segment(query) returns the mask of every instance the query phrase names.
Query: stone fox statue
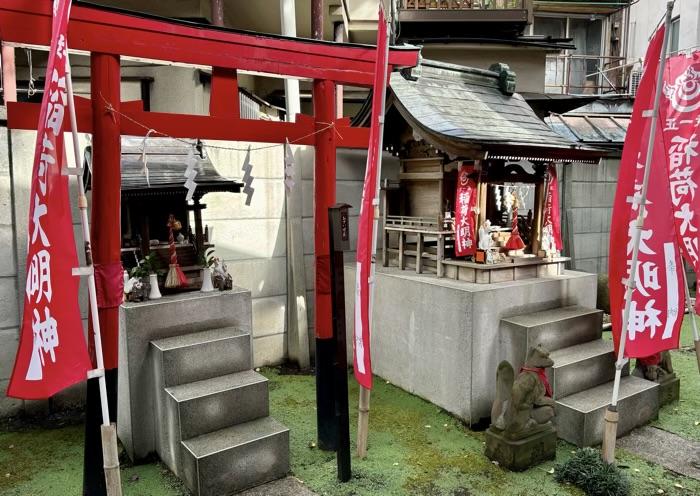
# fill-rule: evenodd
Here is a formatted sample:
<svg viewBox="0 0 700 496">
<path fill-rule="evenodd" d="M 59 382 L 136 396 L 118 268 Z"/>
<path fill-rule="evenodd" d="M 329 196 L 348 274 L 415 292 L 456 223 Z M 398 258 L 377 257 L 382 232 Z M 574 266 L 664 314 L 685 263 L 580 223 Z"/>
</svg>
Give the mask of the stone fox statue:
<svg viewBox="0 0 700 496">
<path fill-rule="evenodd" d="M 511 438 L 521 438 L 534 433 L 538 431 L 538 427 L 548 425 L 555 413 L 555 402 L 551 396 L 551 391 L 545 375 L 545 368 L 553 366 L 553 362 L 546 349 L 540 345 L 531 349 L 527 355 L 525 362 L 516 380 L 512 365 L 508 361 L 503 361 L 499 364 L 497 372 L 496 399 L 493 406 L 491 415 L 492 427 L 502 431 Z"/>
</svg>

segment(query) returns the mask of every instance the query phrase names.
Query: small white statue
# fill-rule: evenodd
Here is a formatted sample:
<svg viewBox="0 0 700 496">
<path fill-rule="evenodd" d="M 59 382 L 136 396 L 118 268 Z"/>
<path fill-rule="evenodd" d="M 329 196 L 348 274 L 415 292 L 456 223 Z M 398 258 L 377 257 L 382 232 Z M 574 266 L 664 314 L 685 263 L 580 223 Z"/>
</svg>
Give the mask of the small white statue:
<svg viewBox="0 0 700 496">
<path fill-rule="evenodd" d="M 487 251 L 490 247 L 491 241 L 491 235 L 490 230 L 491 224 L 489 220 L 486 220 L 483 225 L 479 228 L 478 235 L 478 246 L 479 250 Z"/>
</svg>

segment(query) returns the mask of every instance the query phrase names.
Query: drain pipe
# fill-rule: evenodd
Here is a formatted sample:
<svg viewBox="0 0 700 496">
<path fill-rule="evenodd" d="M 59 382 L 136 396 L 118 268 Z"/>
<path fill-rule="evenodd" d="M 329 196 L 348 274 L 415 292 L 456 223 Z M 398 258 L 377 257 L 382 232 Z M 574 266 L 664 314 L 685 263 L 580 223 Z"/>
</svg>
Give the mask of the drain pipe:
<svg viewBox="0 0 700 496">
<path fill-rule="evenodd" d="M 308 369 L 310 365 L 309 332 L 305 282 L 306 278 L 303 256 L 303 245 L 302 220 L 301 216 L 294 213 L 302 210 L 292 208 L 293 203 L 303 201 L 300 194 L 302 187 L 300 183 L 292 194 L 297 198 L 291 197 L 288 191 L 285 196 L 285 207 L 287 242 L 287 319 L 288 353 L 290 360 L 298 363 L 299 369 Z M 284 78 L 285 88 L 286 120 L 293 123 L 300 112 L 300 100 L 299 79 Z M 295 4 L 294 0 L 280 0 L 281 29 L 284 36 L 296 37 L 296 23 Z"/>
<path fill-rule="evenodd" d="M 14 47 L 3 45 L 1 49 L 2 71 L 2 85 L 4 102 L 17 102 L 16 79 L 15 56 Z"/>
</svg>

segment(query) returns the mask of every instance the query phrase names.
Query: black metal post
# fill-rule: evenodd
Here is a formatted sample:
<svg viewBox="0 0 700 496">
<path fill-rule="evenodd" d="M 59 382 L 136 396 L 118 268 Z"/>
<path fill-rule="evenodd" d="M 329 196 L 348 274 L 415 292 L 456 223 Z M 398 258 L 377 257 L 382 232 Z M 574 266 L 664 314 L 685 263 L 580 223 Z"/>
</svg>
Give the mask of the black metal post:
<svg viewBox="0 0 700 496">
<path fill-rule="evenodd" d="M 341 482 L 347 482 L 351 476 L 350 438 L 348 393 L 347 356 L 346 339 L 343 252 L 349 248 L 349 230 L 348 211 L 349 205 L 343 204 L 337 204 L 329 208 L 329 223 L 331 267 L 332 315 L 333 337 L 332 341 L 336 344 L 335 361 L 335 413 L 337 421 L 337 456 L 338 478 Z"/>
</svg>

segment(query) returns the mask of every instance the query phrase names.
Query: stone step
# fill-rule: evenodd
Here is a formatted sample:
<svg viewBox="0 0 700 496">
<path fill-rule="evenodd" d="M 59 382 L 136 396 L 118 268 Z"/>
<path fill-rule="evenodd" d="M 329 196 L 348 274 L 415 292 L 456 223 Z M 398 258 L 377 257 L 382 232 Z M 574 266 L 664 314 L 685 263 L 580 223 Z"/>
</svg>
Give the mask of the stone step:
<svg viewBox="0 0 700 496">
<path fill-rule="evenodd" d="M 613 382 L 609 382 L 594 388 L 565 397 L 557 401 L 557 410 L 555 420 L 558 437 L 580 447 L 596 445 L 602 442 L 604 426 L 604 413 L 611 401 L 613 386 Z M 659 399 L 658 384 L 631 376 L 621 378 L 618 401 L 619 421 L 617 428 L 617 437 L 624 436 L 636 427 L 643 425 L 656 418 L 659 410 Z"/>
<path fill-rule="evenodd" d="M 600 385 L 613 380 L 615 375 L 615 360 L 614 349 L 612 341 L 601 339 L 554 351 L 550 353 L 550 357 L 554 362 L 554 366 L 547 369 L 547 376 L 555 399 L 562 398 Z M 624 366 L 622 373 L 623 377 L 629 375 L 629 363 Z"/>
<path fill-rule="evenodd" d="M 156 433 L 157 450 L 160 458 L 181 478 L 181 451 L 179 447 L 180 440 L 192 438 L 214 431 L 251 420 L 266 417 L 269 413 L 269 395 L 267 379 L 253 371 L 245 371 L 183 385 L 162 389 L 158 405 L 159 409 L 160 427 Z"/>
<path fill-rule="evenodd" d="M 270 417 L 266 417 L 182 441 L 182 479 L 195 496 L 215 496 L 236 493 L 284 476 L 289 472 L 289 430 L 283 425 Z"/>
<path fill-rule="evenodd" d="M 267 378 L 251 370 L 191 383 L 164 389 L 169 397 L 166 409 L 176 415 L 179 420 L 181 439 L 189 439 L 233 425 L 268 416 L 269 412 L 269 394 Z"/>
<path fill-rule="evenodd" d="M 225 327 L 216 329 L 160 339 L 150 342 L 155 351 L 154 359 L 160 374 L 159 386 L 168 387 L 181 385 L 247 370 L 252 367 L 251 335 L 237 327 Z"/>
<path fill-rule="evenodd" d="M 597 309 L 578 306 L 569 306 L 549 310 L 505 318 L 500 321 L 503 330 L 509 338 L 514 349 L 525 353 L 532 347 L 541 344 L 550 352 L 601 338 L 603 312 Z"/>
</svg>

